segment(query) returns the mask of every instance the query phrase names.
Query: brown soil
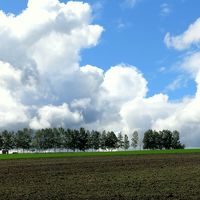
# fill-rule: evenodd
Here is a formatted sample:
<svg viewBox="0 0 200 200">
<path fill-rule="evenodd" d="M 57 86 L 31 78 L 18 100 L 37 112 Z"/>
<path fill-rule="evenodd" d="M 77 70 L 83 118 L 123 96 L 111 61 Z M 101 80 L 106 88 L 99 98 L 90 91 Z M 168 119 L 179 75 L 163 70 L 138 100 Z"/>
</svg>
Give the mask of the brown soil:
<svg viewBox="0 0 200 200">
<path fill-rule="evenodd" d="M 182 155 L 151 155 L 135 156 L 113 157 L 98 157 L 64 158 L 56 159 L 52 158 L 46 159 L 9 160 L 5 161 L 0 161 L 0 199 L 5 200 L 41 199 L 42 200 L 48 199 L 53 200 L 68 200 L 72 199 L 77 200 L 89 199 L 93 200 L 97 199 L 101 200 L 136 199 L 163 199 L 183 199 L 187 200 L 192 199 L 200 199 L 200 154 L 186 154 Z"/>
</svg>

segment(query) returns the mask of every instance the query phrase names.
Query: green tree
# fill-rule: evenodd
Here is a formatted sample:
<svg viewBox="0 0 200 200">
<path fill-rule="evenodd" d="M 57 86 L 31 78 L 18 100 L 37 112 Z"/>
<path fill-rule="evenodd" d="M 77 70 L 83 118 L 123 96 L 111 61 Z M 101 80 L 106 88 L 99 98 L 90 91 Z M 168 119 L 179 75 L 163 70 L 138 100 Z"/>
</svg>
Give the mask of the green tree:
<svg viewBox="0 0 200 200">
<path fill-rule="evenodd" d="M 77 146 L 80 151 L 86 151 L 84 150 L 88 149 L 89 140 L 89 136 L 87 131 L 82 127 L 81 126 L 78 136 Z"/>
<path fill-rule="evenodd" d="M 131 141 L 131 145 L 135 150 L 138 145 L 139 140 L 139 136 L 137 131 L 134 131 L 132 135 Z"/>
<path fill-rule="evenodd" d="M 118 140 L 114 132 L 112 131 L 110 132 L 108 132 L 107 135 L 105 144 L 107 148 L 111 150 L 117 148 L 117 144 Z"/>
<path fill-rule="evenodd" d="M 174 148 L 172 149 L 180 148 L 184 148 L 185 146 L 180 143 L 179 134 L 179 133 L 180 132 L 176 131 L 171 132 L 170 130 L 163 130 L 158 132 L 156 131 L 149 130 L 144 133 L 143 144 L 144 144 L 143 148 L 146 149 L 169 149 Z"/>
<path fill-rule="evenodd" d="M 55 149 L 55 141 L 54 132 L 52 128 L 47 128 L 43 130 L 44 138 L 44 149 Z"/>
<path fill-rule="evenodd" d="M 35 133 L 34 137 L 33 146 L 34 147 L 39 150 L 43 149 L 43 147 L 44 139 L 42 130 L 37 130 Z"/>
<path fill-rule="evenodd" d="M 64 148 L 64 144 L 65 130 L 64 128 L 60 127 L 59 129 L 58 127 L 58 132 L 59 132 L 58 136 L 59 136 L 57 140 L 57 146 L 59 146 L 59 148 Z"/>
<path fill-rule="evenodd" d="M 50 136 L 52 136 L 51 140 L 53 143 L 54 152 L 56 149 L 59 149 L 63 147 L 63 139 L 62 135 L 64 130 L 63 128 L 53 128 L 53 134 Z"/>
<path fill-rule="evenodd" d="M 124 141 L 123 140 L 123 136 L 121 132 L 120 133 L 119 131 L 118 135 L 117 139 L 118 137 L 117 148 L 123 148 Z"/>
<path fill-rule="evenodd" d="M 107 135 L 106 131 L 104 130 L 101 135 L 100 140 L 100 145 L 101 149 L 105 150 L 106 149 L 106 145 Z"/>
<path fill-rule="evenodd" d="M 5 129 L 2 133 L 2 138 L 3 144 L 2 145 L 2 149 L 6 149 L 9 150 L 14 148 L 14 133 L 13 132 L 9 132 L 6 130 Z"/>
<path fill-rule="evenodd" d="M 1 133 L 0 135 L 0 150 L 4 149 L 3 148 L 3 139 Z"/>
<path fill-rule="evenodd" d="M 96 131 L 91 131 L 90 140 L 90 145 L 92 149 L 97 150 L 100 148 L 101 144 L 100 145 L 101 141 L 101 136 L 100 132 Z"/>
<path fill-rule="evenodd" d="M 68 129 L 64 131 L 63 140 L 63 144 L 64 148 L 68 149 L 67 150 L 71 149 L 72 145 L 72 138 L 73 130 L 69 129 Z"/>
<path fill-rule="evenodd" d="M 180 133 L 176 130 L 172 132 L 172 148 L 175 149 L 184 149 L 185 147 L 185 145 L 181 144 L 180 139 Z"/>
<path fill-rule="evenodd" d="M 154 149 L 163 149 L 164 148 L 163 143 L 163 141 L 162 132 L 160 132 L 154 131 L 154 138 L 155 144 Z"/>
<path fill-rule="evenodd" d="M 155 148 L 155 144 L 154 131 L 150 129 L 148 130 L 144 133 L 143 144 L 143 149 L 154 149 Z"/>
<path fill-rule="evenodd" d="M 18 150 L 18 148 L 21 149 L 26 150 L 30 149 L 31 145 L 32 137 L 32 130 L 30 129 L 25 128 L 22 130 L 18 130 L 16 134 L 15 135 L 15 146 Z"/>
<path fill-rule="evenodd" d="M 160 132 L 162 135 L 162 139 L 163 147 L 166 149 L 170 149 L 172 146 L 172 132 L 169 130 L 163 130 Z"/>
<path fill-rule="evenodd" d="M 64 134 L 63 143 L 64 148 L 65 148 L 69 149 L 75 152 L 76 150 L 77 148 L 78 150 L 79 140 L 79 131 L 75 129 L 76 130 L 68 129 L 67 129 Z"/>
<path fill-rule="evenodd" d="M 129 149 L 130 145 L 129 138 L 128 140 L 128 135 L 125 134 L 124 139 L 124 148 L 125 150 Z"/>
<path fill-rule="evenodd" d="M 35 147 L 40 150 L 44 150 L 53 148 L 54 144 L 52 137 L 53 139 L 53 133 L 52 129 L 40 129 L 42 130 L 37 130 L 35 134 L 35 139 L 34 137 L 35 142 L 33 143 L 35 143 Z"/>
</svg>

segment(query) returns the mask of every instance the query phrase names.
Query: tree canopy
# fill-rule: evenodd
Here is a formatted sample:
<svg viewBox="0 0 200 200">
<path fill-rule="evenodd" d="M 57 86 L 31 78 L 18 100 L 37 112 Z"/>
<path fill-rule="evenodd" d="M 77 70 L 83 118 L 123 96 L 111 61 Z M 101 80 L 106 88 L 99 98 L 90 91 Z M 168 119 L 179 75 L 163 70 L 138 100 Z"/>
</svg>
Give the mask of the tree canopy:
<svg viewBox="0 0 200 200">
<path fill-rule="evenodd" d="M 33 150 L 37 150 L 41 151 L 51 149 L 57 150 L 58 149 L 65 149 L 73 151 L 83 151 L 90 150 L 95 151 L 100 150 L 111 150 L 120 148 L 126 150 L 132 146 L 132 148 L 136 148 L 138 144 L 139 137 L 136 131 L 132 133 L 131 144 L 127 134 L 118 133 L 116 137 L 116 132 L 110 131 L 102 131 L 102 132 L 94 130 L 90 131 L 82 127 L 79 129 L 49 128 L 36 130 L 36 131 L 26 128 L 13 132 L 5 130 L 0 133 L 0 149 L 5 149 L 9 150 L 12 149 Z M 184 148 L 184 146 L 180 141 L 180 133 L 176 130 L 172 132 L 169 130 L 163 130 L 158 132 L 154 130 L 148 130 L 144 133 L 143 144 L 143 149 L 177 149 Z"/>
<path fill-rule="evenodd" d="M 163 130 L 158 132 L 150 129 L 151 130 L 147 130 L 144 134 L 143 143 L 143 148 L 146 149 L 181 149 L 185 147 L 183 144 L 181 144 L 179 136 L 180 135 L 178 131 L 176 131 L 176 130 L 172 132 L 169 130 Z"/>
</svg>

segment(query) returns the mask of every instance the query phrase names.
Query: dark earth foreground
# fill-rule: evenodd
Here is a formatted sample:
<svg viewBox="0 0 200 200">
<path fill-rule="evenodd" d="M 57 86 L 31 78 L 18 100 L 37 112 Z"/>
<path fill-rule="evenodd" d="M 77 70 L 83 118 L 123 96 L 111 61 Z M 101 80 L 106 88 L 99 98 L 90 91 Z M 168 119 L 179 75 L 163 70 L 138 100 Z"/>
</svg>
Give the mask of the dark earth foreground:
<svg viewBox="0 0 200 200">
<path fill-rule="evenodd" d="M 0 161 L 0 199 L 5 200 L 41 199 L 42 200 L 48 199 L 53 200 L 59 199 L 68 200 L 72 199 L 76 200 L 89 199 L 93 200 L 97 199 L 101 200 L 134 199 L 139 199 L 143 200 L 148 199 L 183 199 L 187 200 L 192 199 L 200 200 L 200 154 L 179 154 L 175 155 L 144 155 L 116 157 L 91 157 L 32 159 L 10 160 Z"/>
</svg>

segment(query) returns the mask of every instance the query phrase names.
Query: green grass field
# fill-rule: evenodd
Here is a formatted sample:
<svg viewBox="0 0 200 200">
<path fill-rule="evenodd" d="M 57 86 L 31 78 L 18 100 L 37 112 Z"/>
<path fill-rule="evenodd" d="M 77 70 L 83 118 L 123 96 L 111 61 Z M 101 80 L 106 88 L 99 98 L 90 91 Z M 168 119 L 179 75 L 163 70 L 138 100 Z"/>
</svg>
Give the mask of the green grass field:
<svg viewBox="0 0 200 200">
<path fill-rule="evenodd" d="M 179 149 L 177 150 L 146 150 L 128 151 L 124 151 L 104 152 L 77 152 L 57 153 L 28 153 L 12 154 L 4 155 L 0 154 L 0 160 L 18 159 L 22 159 L 41 158 L 55 158 L 74 157 L 84 157 L 103 156 L 124 156 L 141 155 L 145 155 L 164 154 L 179 154 L 196 153 L 200 153 L 200 149 Z"/>
</svg>

